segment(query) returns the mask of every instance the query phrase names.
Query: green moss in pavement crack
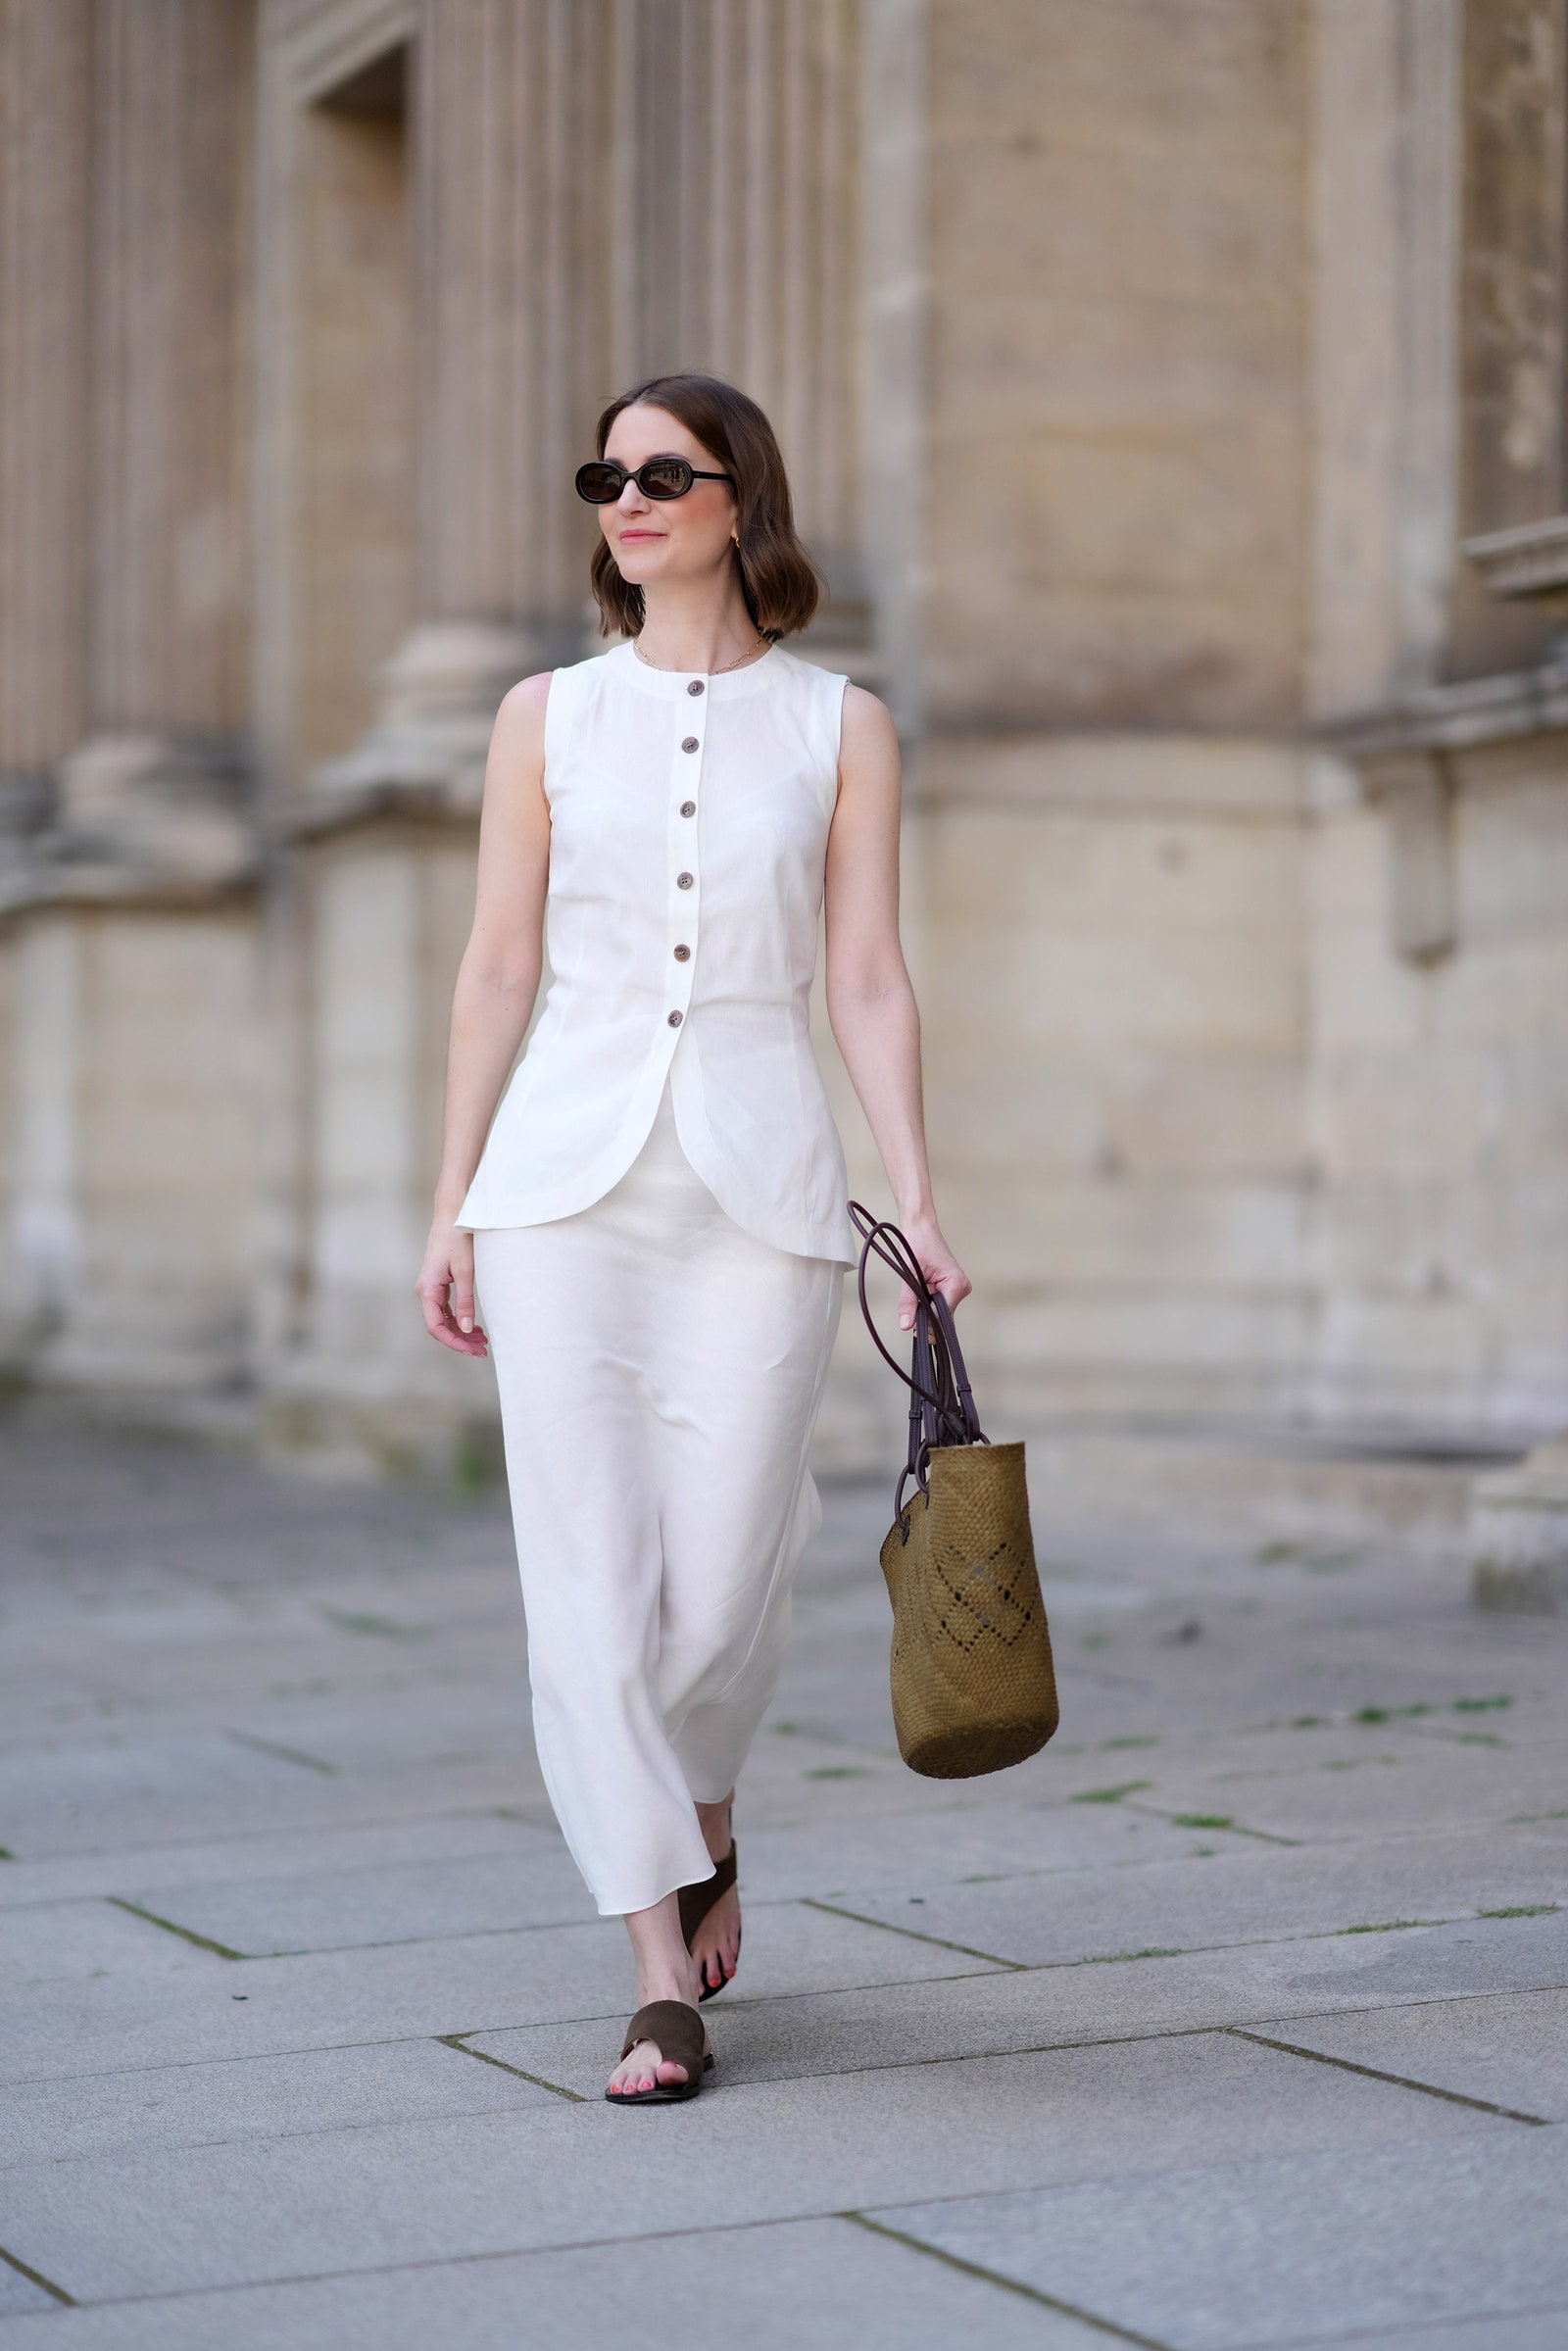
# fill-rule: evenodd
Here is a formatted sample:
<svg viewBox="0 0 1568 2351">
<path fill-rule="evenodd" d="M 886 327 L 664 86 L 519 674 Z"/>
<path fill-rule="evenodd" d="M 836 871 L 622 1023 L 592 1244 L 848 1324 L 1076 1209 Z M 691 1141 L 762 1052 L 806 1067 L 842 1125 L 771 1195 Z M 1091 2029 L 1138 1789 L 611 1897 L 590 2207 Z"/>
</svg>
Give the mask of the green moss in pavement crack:
<svg viewBox="0 0 1568 2351">
<path fill-rule="evenodd" d="M 1398 1919 L 1392 1921 L 1357 1924 L 1333 1932 L 1341 1935 L 1376 1934 L 1441 1925 L 1446 1922 L 1434 1920 Z"/>
<path fill-rule="evenodd" d="M 1179 1946 L 1165 1947 L 1151 1947 L 1091 1956 L 1084 1964 L 1118 1964 L 1184 1955 Z"/>
<path fill-rule="evenodd" d="M 1150 1788 L 1153 1784 L 1146 1780 L 1137 1780 L 1111 1787 L 1081 1791 L 1070 1799 L 1073 1803 L 1117 1803 L 1130 1794 Z"/>
</svg>

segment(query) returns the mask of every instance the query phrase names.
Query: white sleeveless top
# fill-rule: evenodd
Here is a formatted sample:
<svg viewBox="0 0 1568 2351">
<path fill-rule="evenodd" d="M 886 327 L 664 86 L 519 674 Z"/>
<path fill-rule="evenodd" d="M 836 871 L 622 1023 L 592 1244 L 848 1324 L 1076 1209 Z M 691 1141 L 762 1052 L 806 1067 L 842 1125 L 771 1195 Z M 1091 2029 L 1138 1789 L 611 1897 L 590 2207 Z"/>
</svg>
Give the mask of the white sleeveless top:
<svg viewBox="0 0 1568 2351">
<path fill-rule="evenodd" d="M 718 675 L 654 670 L 626 645 L 553 674 L 546 710 L 544 787 L 551 814 L 546 941 L 553 977 L 543 1012 L 499 1108 L 457 1226 L 469 1230 L 551 1222 L 593 1204 L 627 1171 L 651 1131 L 667 1078 L 681 1148 L 721 1205 L 749 1233 L 791 1252 L 856 1263 L 859 1249 L 846 1210 L 846 1163 L 808 1030 L 827 840 L 836 800 L 844 679 L 775 646 L 752 664 Z"/>
</svg>

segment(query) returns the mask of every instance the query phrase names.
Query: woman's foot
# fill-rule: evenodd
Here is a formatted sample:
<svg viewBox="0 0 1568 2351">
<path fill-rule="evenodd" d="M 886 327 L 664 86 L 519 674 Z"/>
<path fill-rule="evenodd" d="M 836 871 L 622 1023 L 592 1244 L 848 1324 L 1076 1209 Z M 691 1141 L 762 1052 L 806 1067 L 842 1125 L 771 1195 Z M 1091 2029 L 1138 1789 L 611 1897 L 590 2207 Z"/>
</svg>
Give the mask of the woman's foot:
<svg viewBox="0 0 1568 2351">
<path fill-rule="evenodd" d="M 646 2039 L 639 2041 L 614 2070 L 607 2085 L 609 2093 L 616 2096 L 651 2090 L 657 2086 L 674 2087 L 685 2083 L 688 2078 L 685 2066 L 664 2058 L 657 2043 Z M 710 2045 L 705 2034 L 705 2053 Z"/>
<path fill-rule="evenodd" d="M 698 1971 L 685 1947 L 680 1928 L 677 1895 L 672 1892 L 652 1908 L 627 1914 L 625 1920 L 636 1965 L 636 2006 L 638 2010 L 659 2000 L 674 2000 L 696 2011 L 699 1987 Z M 618 2063 L 607 2085 L 610 2094 L 624 2095 L 661 2086 L 677 2087 L 689 2079 L 685 2065 L 665 2057 L 655 2041 L 639 2040 Z M 704 2049 L 710 2045 L 705 2032 Z"/>
<path fill-rule="evenodd" d="M 736 1974 L 741 1938 L 741 1914 L 738 1889 L 732 1886 L 715 1900 L 692 1937 L 691 1953 L 704 1990 L 718 1991 Z M 733 1844 L 731 1818 L 733 1792 L 718 1803 L 698 1803 L 696 1809 L 710 1856 L 716 1864 L 727 1856 Z"/>
</svg>

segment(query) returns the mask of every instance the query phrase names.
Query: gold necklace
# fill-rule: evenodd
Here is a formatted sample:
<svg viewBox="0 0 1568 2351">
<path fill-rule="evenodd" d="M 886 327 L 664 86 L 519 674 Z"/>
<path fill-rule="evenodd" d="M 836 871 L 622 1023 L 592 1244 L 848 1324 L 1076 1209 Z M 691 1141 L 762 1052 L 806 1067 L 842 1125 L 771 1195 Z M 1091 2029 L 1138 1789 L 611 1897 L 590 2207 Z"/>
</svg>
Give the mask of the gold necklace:
<svg viewBox="0 0 1568 2351">
<path fill-rule="evenodd" d="M 759 631 L 755 647 L 748 648 L 733 661 L 719 665 L 706 674 L 712 675 L 721 674 L 738 667 L 748 661 L 757 658 L 757 648 L 768 649 L 769 641 Z M 647 665 L 662 673 L 679 673 L 668 665 L 654 662 L 641 649 L 639 641 L 634 637 L 631 641 L 634 655 Z"/>
</svg>

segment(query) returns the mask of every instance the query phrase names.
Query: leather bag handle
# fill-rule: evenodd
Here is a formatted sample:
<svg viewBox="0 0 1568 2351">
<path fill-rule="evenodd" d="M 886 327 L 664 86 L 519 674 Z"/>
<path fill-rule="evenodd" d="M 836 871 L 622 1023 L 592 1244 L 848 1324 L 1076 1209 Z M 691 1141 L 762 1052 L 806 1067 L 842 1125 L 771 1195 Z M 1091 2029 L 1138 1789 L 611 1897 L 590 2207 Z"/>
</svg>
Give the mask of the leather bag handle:
<svg viewBox="0 0 1568 2351">
<path fill-rule="evenodd" d="M 908 1454 L 896 1489 L 895 1514 L 907 1537 L 903 1498 L 906 1482 L 912 1477 L 921 1492 L 927 1491 L 928 1454 L 935 1445 L 990 1442 L 982 1432 L 952 1310 L 943 1295 L 929 1285 L 907 1237 L 892 1222 L 875 1218 L 860 1202 L 849 1201 L 849 1214 L 863 1242 L 858 1268 L 858 1294 L 862 1315 L 878 1352 L 910 1391 Z M 883 1342 L 869 1308 L 866 1281 L 869 1259 L 873 1252 L 915 1293 L 916 1312 L 910 1371 L 906 1374 Z"/>
</svg>

